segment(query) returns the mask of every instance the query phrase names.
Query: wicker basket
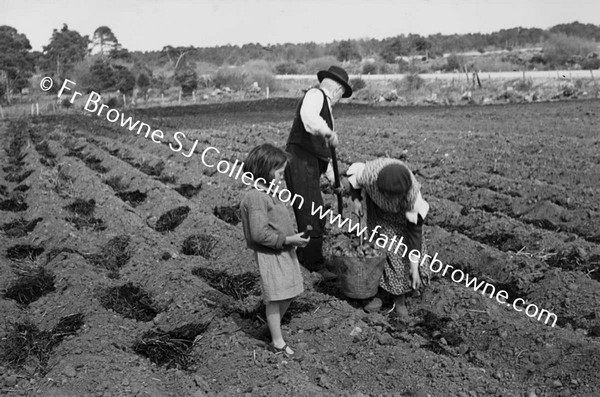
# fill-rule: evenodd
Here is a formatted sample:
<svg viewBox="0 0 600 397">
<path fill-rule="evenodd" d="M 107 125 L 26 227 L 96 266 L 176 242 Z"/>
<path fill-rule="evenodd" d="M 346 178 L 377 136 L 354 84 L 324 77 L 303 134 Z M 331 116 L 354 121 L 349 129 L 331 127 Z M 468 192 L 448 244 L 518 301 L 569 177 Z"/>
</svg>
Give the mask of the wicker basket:
<svg viewBox="0 0 600 397">
<path fill-rule="evenodd" d="M 376 295 L 387 257 L 387 255 L 373 257 L 357 257 L 333 256 L 333 262 L 339 277 L 342 291 L 346 297 L 354 299 L 367 299 Z"/>
</svg>

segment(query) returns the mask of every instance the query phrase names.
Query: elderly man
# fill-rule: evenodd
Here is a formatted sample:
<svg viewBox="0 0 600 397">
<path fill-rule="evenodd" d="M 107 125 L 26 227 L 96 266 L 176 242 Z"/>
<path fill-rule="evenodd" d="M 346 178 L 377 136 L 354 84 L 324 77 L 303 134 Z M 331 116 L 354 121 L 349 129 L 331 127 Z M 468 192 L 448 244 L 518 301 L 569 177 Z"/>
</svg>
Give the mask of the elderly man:
<svg viewBox="0 0 600 397">
<path fill-rule="evenodd" d="M 308 90 L 298 105 L 293 123 L 287 143 L 286 150 L 293 156 L 285 170 L 285 177 L 287 188 L 293 193 L 301 196 L 306 200 L 302 208 L 294 207 L 295 216 L 299 231 L 305 230 L 308 225 L 312 226 L 311 239 L 307 246 L 297 250 L 299 260 L 309 271 L 324 271 L 324 260 L 322 250 L 325 219 L 321 220 L 318 216 L 311 215 L 312 202 L 315 208 L 324 204 L 320 189 L 320 176 L 327 171 L 330 158 L 330 147 L 338 146 L 338 137 L 334 127 L 332 108 L 341 98 L 349 98 L 352 94 L 352 89 L 348 82 L 348 74 L 343 68 L 332 66 L 327 70 L 318 71 L 317 77 L 320 83 L 319 87 Z"/>
</svg>

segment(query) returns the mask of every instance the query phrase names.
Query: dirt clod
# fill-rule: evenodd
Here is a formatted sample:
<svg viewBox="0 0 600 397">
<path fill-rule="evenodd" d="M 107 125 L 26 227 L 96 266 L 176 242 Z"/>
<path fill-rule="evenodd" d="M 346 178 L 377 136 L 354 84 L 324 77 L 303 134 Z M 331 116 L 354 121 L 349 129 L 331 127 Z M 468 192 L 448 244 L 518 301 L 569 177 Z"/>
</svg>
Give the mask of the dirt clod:
<svg viewBox="0 0 600 397">
<path fill-rule="evenodd" d="M 8 237 L 13 238 L 17 238 L 26 236 L 29 233 L 34 230 L 37 224 L 43 220 L 42 218 L 37 218 L 28 222 L 22 218 L 17 219 L 17 220 L 3 224 L 0 228 Z"/>
<path fill-rule="evenodd" d="M 145 201 L 147 197 L 147 194 L 137 190 L 133 191 L 125 192 L 119 192 L 114 194 L 123 201 L 129 203 L 132 207 L 136 207 Z"/>
<path fill-rule="evenodd" d="M 210 324 L 210 322 L 204 322 L 202 323 L 194 323 L 185 325 L 170 331 L 156 330 L 150 330 L 144 333 L 138 341 L 134 343 L 133 350 L 137 353 L 148 358 L 153 362 L 159 365 L 163 365 L 169 368 L 178 368 L 187 369 L 195 362 L 190 353 L 195 340 L 198 336 L 204 333 Z"/>
<path fill-rule="evenodd" d="M 225 272 L 204 268 L 198 267 L 192 270 L 192 274 L 193 274 L 205 280 L 210 286 L 227 295 L 237 300 L 242 300 L 251 295 L 256 295 L 260 294 L 258 283 L 258 276 L 252 273 L 248 272 L 241 274 L 232 276 Z"/>
<path fill-rule="evenodd" d="M 45 370 L 53 349 L 66 337 L 75 334 L 83 325 L 84 314 L 79 313 L 66 316 L 61 318 L 56 326 L 50 331 L 41 331 L 32 323 L 28 321 L 13 324 L 7 328 L 7 337 L 0 341 L 0 361 L 5 363 L 12 367 L 19 368 L 24 366 L 28 361 L 28 357 L 32 356 L 36 358 L 38 367 Z"/>
<path fill-rule="evenodd" d="M 109 169 L 101 165 L 102 161 L 102 160 L 94 156 L 88 156 L 83 159 L 83 160 L 86 165 L 92 170 L 93 170 L 102 174 L 106 173 L 110 171 Z"/>
<path fill-rule="evenodd" d="M 96 203 L 94 199 L 90 199 L 87 201 L 78 197 L 74 202 L 64 207 L 67 210 L 81 216 L 86 217 L 91 216 L 94 212 Z"/>
<path fill-rule="evenodd" d="M 44 251 L 44 247 L 35 247 L 28 245 L 19 244 L 8 248 L 6 253 L 6 257 L 13 260 L 17 260 L 34 259 L 38 256 Z"/>
<path fill-rule="evenodd" d="M 111 309 L 125 317 L 134 319 L 138 321 L 151 321 L 159 312 L 148 293 L 140 287 L 130 283 L 121 286 L 109 288 L 101 295 L 99 299 L 103 307 L 107 309 Z"/>
<path fill-rule="evenodd" d="M 213 214 L 222 220 L 230 224 L 235 225 L 240 222 L 241 217 L 241 213 L 238 205 L 234 205 L 232 206 L 216 206 L 213 210 Z"/>
<path fill-rule="evenodd" d="M 104 180 L 104 183 L 111 187 L 115 192 L 120 192 L 128 188 L 128 186 L 122 182 L 122 177 L 118 176 L 114 176 Z"/>
<path fill-rule="evenodd" d="M 34 171 L 33 170 L 29 170 L 21 174 L 19 174 L 15 173 L 7 175 L 5 179 L 9 182 L 21 183 L 22 182 L 30 176 Z"/>
<path fill-rule="evenodd" d="M 178 226 L 185 220 L 189 213 L 190 209 L 188 206 L 182 206 L 173 209 L 161 215 L 156 224 L 155 230 L 159 232 L 173 231 Z"/>
<path fill-rule="evenodd" d="M 5 298 L 12 299 L 21 304 L 27 305 L 37 300 L 41 297 L 55 290 L 55 276 L 44 268 L 43 267 L 39 267 L 30 270 L 22 275 L 12 284 L 8 288 L 5 294 L 4 293 Z"/>
<path fill-rule="evenodd" d="M 176 191 L 183 196 L 189 199 L 197 195 L 198 193 L 201 189 L 202 184 L 197 184 L 199 185 L 195 186 L 191 184 L 182 184 L 178 187 L 174 188 L 175 192 Z"/>
<path fill-rule="evenodd" d="M 147 162 L 149 161 L 144 161 L 140 164 L 134 164 L 140 171 L 150 176 L 160 176 L 164 169 L 165 169 L 165 164 L 162 160 L 152 165 L 151 162 Z"/>
<path fill-rule="evenodd" d="M 28 206 L 25 202 L 23 197 L 19 195 L 16 195 L 8 199 L 0 201 L 0 211 L 22 212 L 27 210 Z"/>
<path fill-rule="evenodd" d="M 89 259 L 91 263 L 97 266 L 103 267 L 110 271 L 116 271 L 126 264 L 132 256 L 134 252 L 129 246 L 131 238 L 127 235 L 121 235 L 113 238 L 105 245 L 100 249 L 98 253 L 91 255 Z"/>
<path fill-rule="evenodd" d="M 204 257 L 209 258 L 212 251 L 216 245 L 218 240 L 214 236 L 202 234 L 197 234 L 189 236 L 185 239 L 182 248 L 182 252 L 187 255 L 199 255 Z"/>
</svg>

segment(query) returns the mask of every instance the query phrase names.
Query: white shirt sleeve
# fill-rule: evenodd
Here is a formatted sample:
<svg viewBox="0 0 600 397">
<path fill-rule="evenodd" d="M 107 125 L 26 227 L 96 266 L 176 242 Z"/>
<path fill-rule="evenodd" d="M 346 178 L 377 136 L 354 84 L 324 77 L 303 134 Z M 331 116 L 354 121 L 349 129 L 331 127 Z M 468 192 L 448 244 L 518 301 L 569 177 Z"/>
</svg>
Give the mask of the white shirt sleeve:
<svg viewBox="0 0 600 397">
<path fill-rule="evenodd" d="M 423 199 L 420 192 L 419 192 L 415 202 L 412 209 L 405 213 L 407 219 L 412 223 L 417 224 L 418 220 L 418 215 L 422 215 L 421 216 L 424 220 L 430 208 L 429 204 Z"/>
<path fill-rule="evenodd" d="M 365 163 L 357 162 L 358 163 L 353 163 L 348 169 L 346 173 L 346 174 L 351 185 L 354 189 L 360 189 L 361 187 L 358 181 L 361 177 L 365 168 Z"/>
<path fill-rule="evenodd" d="M 326 122 L 320 115 L 323 104 L 324 95 L 319 89 L 311 89 L 306 94 L 300 110 L 300 116 L 306 131 L 312 134 L 322 135 L 331 131 Z"/>
</svg>

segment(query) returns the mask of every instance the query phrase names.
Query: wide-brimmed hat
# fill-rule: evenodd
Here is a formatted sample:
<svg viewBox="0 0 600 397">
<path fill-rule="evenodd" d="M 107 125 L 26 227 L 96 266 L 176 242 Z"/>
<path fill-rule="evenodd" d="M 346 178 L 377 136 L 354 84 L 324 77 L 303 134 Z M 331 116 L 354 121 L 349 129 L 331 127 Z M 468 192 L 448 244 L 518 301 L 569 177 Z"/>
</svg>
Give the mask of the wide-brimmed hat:
<svg viewBox="0 0 600 397">
<path fill-rule="evenodd" d="M 327 70 L 318 71 L 317 76 L 320 83 L 324 78 L 329 78 L 341 84 L 344 88 L 344 94 L 341 96 L 344 98 L 349 98 L 352 94 L 352 89 L 349 83 L 349 78 L 347 72 L 343 68 L 333 65 Z"/>
</svg>

